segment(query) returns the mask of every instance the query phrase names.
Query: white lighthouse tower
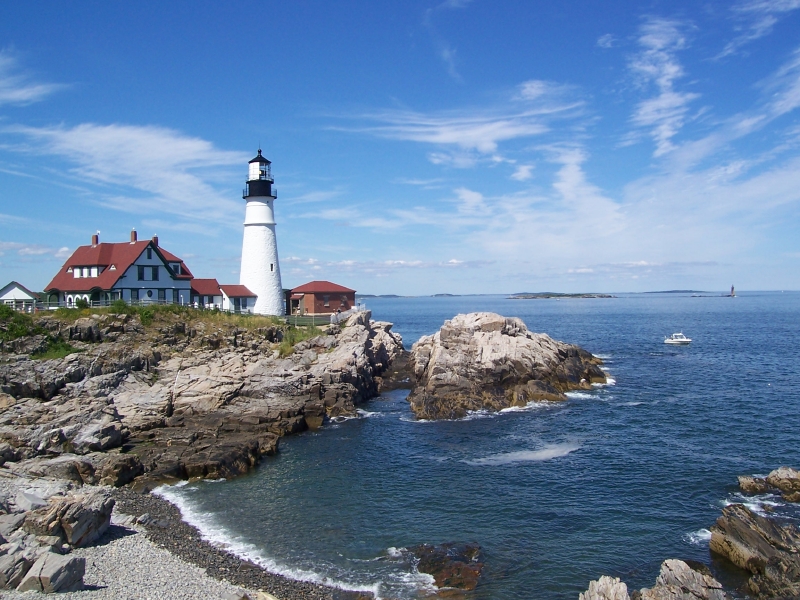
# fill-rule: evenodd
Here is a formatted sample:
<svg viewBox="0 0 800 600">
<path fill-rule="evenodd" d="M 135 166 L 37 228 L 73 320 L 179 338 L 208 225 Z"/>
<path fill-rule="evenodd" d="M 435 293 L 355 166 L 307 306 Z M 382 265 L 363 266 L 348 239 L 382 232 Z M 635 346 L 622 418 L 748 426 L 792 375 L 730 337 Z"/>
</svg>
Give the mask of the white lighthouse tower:
<svg viewBox="0 0 800 600">
<path fill-rule="evenodd" d="M 252 312 L 268 315 L 285 315 L 285 307 L 279 267 L 273 203 L 277 196 L 277 191 L 271 188 L 274 180 L 271 174 L 271 162 L 262 156 L 260 147 L 257 156 L 249 162 L 248 178 L 243 194 L 246 204 L 240 278 L 240 283 L 258 296 Z"/>
</svg>

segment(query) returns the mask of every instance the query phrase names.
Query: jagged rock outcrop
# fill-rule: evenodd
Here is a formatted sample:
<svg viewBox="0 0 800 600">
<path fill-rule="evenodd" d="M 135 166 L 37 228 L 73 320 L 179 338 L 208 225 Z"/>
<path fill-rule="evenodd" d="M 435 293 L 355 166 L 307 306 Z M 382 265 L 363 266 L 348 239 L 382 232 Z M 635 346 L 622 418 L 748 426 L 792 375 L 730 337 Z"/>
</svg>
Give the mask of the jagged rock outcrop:
<svg viewBox="0 0 800 600">
<path fill-rule="evenodd" d="M 636 591 L 629 595 L 626 584 L 617 578 L 602 576 L 599 580 L 590 582 L 588 590 L 579 595 L 579 600 L 728 600 L 729 596 L 724 591 L 721 584 L 712 576 L 710 571 L 705 565 L 673 559 L 663 561 L 654 586 Z"/>
<path fill-rule="evenodd" d="M 342 326 L 332 326 L 323 334 L 296 344 L 290 354 L 282 357 L 275 344 L 284 337 L 281 329 L 274 325 L 251 330 L 235 327 L 213 329 L 203 321 L 190 325 L 180 321 L 146 329 L 136 315 L 96 315 L 66 324 L 50 318 L 41 321 L 39 326 L 69 341 L 82 351 L 57 360 L 34 360 L 19 354 L 0 360 L 0 462 L 38 460 L 38 468 L 63 475 L 77 485 L 99 481 L 122 486 L 143 472 L 151 477 L 231 477 L 249 470 L 263 455 L 275 453 L 279 436 L 319 426 L 327 419 L 355 414 L 356 405 L 378 394 L 385 369 L 403 350 L 401 337 L 391 331 L 391 324 L 371 321 L 369 311 L 355 314 Z M 110 451 L 122 453 L 115 466 L 89 457 Z M 71 457 L 58 463 L 54 457 Z"/>
<path fill-rule="evenodd" d="M 601 576 L 599 580 L 590 581 L 587 591 L 579 594 L 579 600 L 630 600 L 626 584 L 616 577 L 605 576 Z"/>
<path fill-rule="evenodd" d="M 499 410 L 513 406 L 523 406 L 534 400 L 566 400 L 565 392 L 577 389 L 589 389 L 592 383 L 606 382 L 606 376 L 599 367 L 602 361 L 577 346 L 556 341 L 545 334 L 530 332 L 521 320 L 492 313 L 461 314 L 446 322 L 435 335 L 422 337 L 411 349 L 410 365 L 415 377 L 415 386 L 408 398 L 413 412 L 419 419 L 444 419 L 461 418 L 471 411 L 484 409 Z"/>
<path fill-rule="evenodd" d="M 722 514 L 711 528 L 712 536 L 710 542 L 711 551 L 723 556 L 739 567 L 748 571 L 752 574 L 748 582 L 749 589 L 758 598 L 800 598 L 800 533 L 794 524 L 783 524 L 757 514 L 741 504 L 732 504 L 723 509 Z"/>
</svg>

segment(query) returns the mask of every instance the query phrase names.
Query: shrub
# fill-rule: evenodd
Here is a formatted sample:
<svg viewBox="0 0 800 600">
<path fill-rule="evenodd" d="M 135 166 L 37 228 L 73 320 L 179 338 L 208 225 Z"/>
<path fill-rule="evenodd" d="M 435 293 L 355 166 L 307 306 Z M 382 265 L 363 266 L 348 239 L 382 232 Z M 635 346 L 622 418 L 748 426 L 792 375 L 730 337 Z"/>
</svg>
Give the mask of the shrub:
<svg viewBox="0 0 800 600">
<path fill-rule="evenodd" d="M 89 308 L 89 302 L 82 298 L 80 298 L 75 301 L 75 307 L 80 310 L 83 310 Z"/>
<path fill-rule="evenodd" d="M 304 327 L 296 327 L 289 325 L 284 331 L 282 340 L 279 347 L 279 355 L 283 357 L 287 356 L 292 353 L 296 344 L 300 342 L 322 334 L 322 330 L 314 326 Z"/>
<path fill-rule="evenodd" d="M 16 339 L 24 336 L 37 334 L 43 332 L 34 323 L 32 317 L 28 314 L 19 312 L 4 304 L 0 304 L 0 339 L 8 341 Z"/>
<path fill-rule="evenodd" d="M 48 344 L 48 348 L 44 352 L 31 354 L 31 358 L 38 360 L 46 360 L 63 358 L 73 353 L 82 351 L 73 347 L 67 342 L 60 338 L 55 339 L 51 338 Z"/>
</svg>

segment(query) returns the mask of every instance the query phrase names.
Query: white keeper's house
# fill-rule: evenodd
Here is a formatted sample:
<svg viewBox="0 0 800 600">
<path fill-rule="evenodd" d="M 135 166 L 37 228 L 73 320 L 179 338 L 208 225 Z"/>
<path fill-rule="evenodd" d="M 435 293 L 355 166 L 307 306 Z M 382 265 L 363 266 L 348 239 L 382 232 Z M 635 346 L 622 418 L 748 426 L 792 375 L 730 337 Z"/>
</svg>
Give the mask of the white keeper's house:
<svg viewBox="0 0 800 600">
<path fill-rule="evenodd" d="M 131 234 L 130 241 L 121 243 L 100 243 L 98 234 L 93 235 L 91 245 L 81 246 L 76 249 L 46 288 L 42 298 L 43 303 L 52 305 L 73 306 L 80 299 L 97 304 L 106 304 L 119 299 L 135 303 L 142 302 L 186 304 L 191 303 L 191 283 L 193 276 L 182 260 L 159 245 L 157 236 L 145 241 L 139 241 L 135 229 Z"/>
</svg>

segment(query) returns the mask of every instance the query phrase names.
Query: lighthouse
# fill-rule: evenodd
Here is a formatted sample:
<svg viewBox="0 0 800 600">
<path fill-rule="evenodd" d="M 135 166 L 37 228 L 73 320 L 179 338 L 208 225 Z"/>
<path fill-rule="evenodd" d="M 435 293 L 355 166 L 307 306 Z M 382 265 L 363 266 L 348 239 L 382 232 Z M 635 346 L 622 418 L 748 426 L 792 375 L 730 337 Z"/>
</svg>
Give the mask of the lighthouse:
<svg viewBox="0 0 800 600">
<path fill-rule="evenodd" d="M 274 181 L 271 172 L 271 162 L 262 156 L 262 152 L 259 147 L 257 156 L 249 161 L 248 179 L 243 194 L 246 204 L 240 276 L 240 283 L 248 288 L 257 298 L 253 312 L 266 315 L 284 315 L 285 311 L 278 256 L 273 203 L 277 196 L 277 191 L 272 188 Z"/>
</svg>

